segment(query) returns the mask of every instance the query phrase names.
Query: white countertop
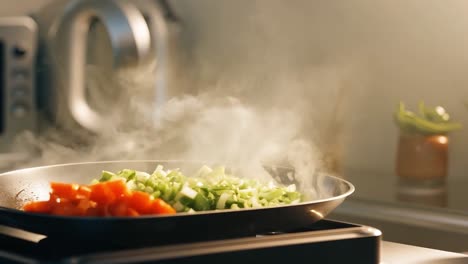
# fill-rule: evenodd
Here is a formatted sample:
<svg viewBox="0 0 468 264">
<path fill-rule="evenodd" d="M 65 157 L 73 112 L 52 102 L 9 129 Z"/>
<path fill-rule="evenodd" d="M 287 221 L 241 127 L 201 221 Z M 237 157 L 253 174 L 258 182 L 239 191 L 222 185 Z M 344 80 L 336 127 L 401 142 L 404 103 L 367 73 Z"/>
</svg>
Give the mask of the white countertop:
<svg viewBox="0 0 468 264">
<path fill-rule="evenodd" d="M 455 264 L 468 263 L 468 255 L 457 253 L 438 250 L 414 246 L 390 242 L 386 241 L 382 241 L 381 248 L 381 264 L 423 264 L 421 263 L 428 264 Z"/>
</svg>

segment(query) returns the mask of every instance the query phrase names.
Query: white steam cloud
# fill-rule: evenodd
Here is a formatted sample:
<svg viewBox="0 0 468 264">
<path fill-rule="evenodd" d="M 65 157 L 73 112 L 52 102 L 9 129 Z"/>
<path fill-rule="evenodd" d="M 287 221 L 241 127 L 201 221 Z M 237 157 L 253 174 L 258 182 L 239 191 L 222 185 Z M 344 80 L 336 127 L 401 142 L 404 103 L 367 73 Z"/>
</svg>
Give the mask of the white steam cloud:
<svg viewBox="0 0 468 264">
<path fill-rule="evenodd" d="M 330 145 L 339 141 L 343 108 L 343 92 L 349 81 L 348 77 L 355 73 L 353 65 L 345 63 L 335 63 L 307 64 L 307 59 L 315 62 L 315 58 L 302 58 L 291 56 L 290 50 L 295 47 L 285 35 L 293 25 L 274 19 L 282 6 L 272 5 L 275 10 L 252 8 L 245 19 L 230 15 L 230 10 L 200 19 L 187 16 L 187 38 L 192 43 L 189 58 L 173 65 L 169 88 L 170 99 L 157 109 L 160 116 L 159 122 L 154 122 L 154 65 L 109 78 L 103 78 L 102 74 L 89 74 L 88 88 L 102 90 L 101 96 L 113 95 L 108 88 L 121 90 L 121 100 L 102 105 L 104 101 L 96 101 L 104 109 L 111 107 L 120 114 L 114 125 L 97 135 L 92 135 L 72 127 L 51 128 L 39 136 L 28 134 L 20 135 L 16 149 L 35 154 L 34 158 L 21 167 L 84 161 L 113 160 L 162 159 L 195 160 L 228 164 L 240 170 L 242 176 L 264 179 L 270 177 L 262 168 L 262 164 L 290 165 L 295 168 L 298 179 L 306 187 L 317 170 L 328 170 L 324 155 Z M 93 73 L 100 70 L 93 66 L 89 66 Z M 198 24 L 199 28 L 192 28 L 191 24 Z M 224 19 L 222 25 L 215 19 Z M 214 20 L 207 24 L 208 19 Z"/>
<path fill-rule="evenodd" d="M 320 159 L 313 152 L 310 143 L 297 137 L 301 126 L 301 118 L 292 111 L 285 108 L 258 109 L 244 104 L 234 97 L 214 97 L 208 93 L 195 96 L 188 95 L 172 98 L 160 109 L 162 118 L 158 124 L 145 123 L 144 116 L 133 113 L 142 120 L 127 123 L 132 127 L 126 127 L 124 121 L 121 127 L 112 127 L 82 144 L 70 140 L 72 134 L 59 130 L 51 130 L 46 134 L 38 138 L 29 133 L 21 136 L 17 147 L 30 151 L 34 149 L 40 150 L 39 156 L 24 166 L 30 166 L 74 162 L 104 160 L 168 159 L 193 160 L 204 162 L 231 165 L 246 176 L 267 180 L 267 175 L 261 164 L 295 165 L 297 167 L 308 168 L 309 173 L 313 173 Z M 139 107 L 138 111 L 146 109 Z M 152 111 L 149 107 L 145 111 Z M 135 126 L 138 122 L 142 126 Z"/>
</svg>

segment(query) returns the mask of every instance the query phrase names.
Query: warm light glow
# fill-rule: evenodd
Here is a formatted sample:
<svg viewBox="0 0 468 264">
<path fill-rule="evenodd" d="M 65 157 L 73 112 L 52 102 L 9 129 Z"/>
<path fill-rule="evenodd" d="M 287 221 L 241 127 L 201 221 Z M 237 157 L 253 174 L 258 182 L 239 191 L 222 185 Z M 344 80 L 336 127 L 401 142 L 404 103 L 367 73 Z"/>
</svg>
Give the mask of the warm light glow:
<svg viewBox="0 0 468 264">
<path fill-rule="evenodd" d="M 436 139 L 438 143 L 443 144 L 447 144 L 448 142 L 448 138 L 445 136 L 437 136 Z"/>
<path fill-rule="evenodd" d="M 437 106 L 435 109 L 436 112 L 440 115 L 444 115 L 446 112 L 444 108 L 440 106 Z"/>
</svg>

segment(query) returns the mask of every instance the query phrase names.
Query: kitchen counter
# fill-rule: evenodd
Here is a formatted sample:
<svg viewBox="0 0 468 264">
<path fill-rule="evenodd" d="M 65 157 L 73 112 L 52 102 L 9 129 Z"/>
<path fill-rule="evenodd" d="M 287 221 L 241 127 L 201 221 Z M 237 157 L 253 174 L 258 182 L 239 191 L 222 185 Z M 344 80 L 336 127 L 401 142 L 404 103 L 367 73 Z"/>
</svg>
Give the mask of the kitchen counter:
<svg viewBox="0 0 468 264">
<path fill-rule="evenodd" d="M 407 245 L 385 241 L 383 241 L 381 246 L 381 254 L 382 252 L 381 261 L 382 264 L 417 264 L 421 263 L 430 264 L 443 264 L 447 263 L 455 264 L 468 263 L 468 255 L 426 248 Z"/>
<path fill-rule="evenodd" d="M 468 252 L 468 209 L 466 191 L 468 187 L 468 181 L 461 179 L 453 179 L 449 177 L 445 184 L 434 184 L 401 182 L 395 175 L 380 175 L 376 173 L 354 171 L 347 171 L 344 177 L 356 186 L 356 192 L 350 197 L 329 216 L 332 219 L 363 224 L 375 227 L 381 230 L 385 240 L 424 247 L 433 248 L 454 252 Z"/>
<path fill-rule="evenodd" d="M 432 184 L 421 182 L 403 182 L 395 174 L 383 174 L 370 171 L 348 170 L 344 172 L 344 178 L 352 182 L 356 189 L 352 197 L 356 197 L 360 199 L 366 199 L 374 201 L 409 204 L 416 205 L 453 210 L 468 211 L 468 206 L 466 196 L 466 190 L 468 190 L 468 178 L 454 177 L 449 174 L 444 183 L 436 184 Z"/>
</svg>

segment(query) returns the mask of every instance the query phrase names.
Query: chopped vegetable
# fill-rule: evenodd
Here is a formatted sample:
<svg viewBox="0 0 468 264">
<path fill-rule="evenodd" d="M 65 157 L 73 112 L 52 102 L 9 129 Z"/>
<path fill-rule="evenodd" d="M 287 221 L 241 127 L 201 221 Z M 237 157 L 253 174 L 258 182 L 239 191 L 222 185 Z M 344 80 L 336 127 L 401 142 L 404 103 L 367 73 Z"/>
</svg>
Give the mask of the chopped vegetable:
<svg viewBox="0 0 468 264">
<path fill-rule="evenodd" d="M 253 179 L 243 179 L 227 174 L 224 167 L 219 167 L 211 168 L 207 166 L 203 166 L 197 171 L 193 177 L 186 177 L 179 169 L 165 170 L 163 166 L 158 165 L 152 174 L 134 170 L 126 169 L 115 173 L 103 171 L 100 179 L 93 182 L 105 182 L 112 180 L 120 179 L 125 181 L 127 187 L 131 190 L 145 192 L 155 199 L 160 198 L 170 205 L 178 212 L 188 212 L 223 209 L 231 209 L 252 208 L 283 205 L 298 203 L 302 200 L 302 195 L 296 191 L 296 185 L 284 186 L 278 186 L 270 182 L 265 184 Z"/>
<path fill-rule="evenodd" d="M 174 214 L 175 210 L 161 199 L 155 198 L 144 192 L 130 190 L 124 181 L 120 180 L 112 180 L 115 175 L 109 172 L 102 172 L 107 181 L 89 185 L 80 185 L 76 184 L 52 182 L 50 197 L 48 201 L 44 201 L 30 202 L 23 207 L 23 211 L 38 213 L 67 216 L 134 216 L 154 214 Z"/>
</svg>

